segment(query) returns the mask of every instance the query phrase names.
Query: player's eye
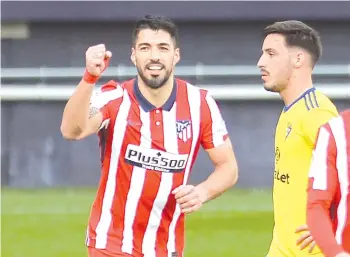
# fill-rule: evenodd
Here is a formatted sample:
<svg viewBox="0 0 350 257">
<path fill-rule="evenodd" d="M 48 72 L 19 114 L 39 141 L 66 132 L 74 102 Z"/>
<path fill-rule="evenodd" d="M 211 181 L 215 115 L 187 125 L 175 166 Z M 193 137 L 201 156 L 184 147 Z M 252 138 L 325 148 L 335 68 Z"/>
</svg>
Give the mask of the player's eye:
<svg viewBox="0 0 350 257">
<path fill-rule="evenodd" d="M 160 50 L 163 51 L 168 51 L 168 48 L 166 47 L 160 47 Z"/>
<path fill-rule="evenodd" d="M 139 48 L 141 49 L 139 50 L 143 51 L 147 51 L 148 47 L 144 46 Z"/>
</svg>

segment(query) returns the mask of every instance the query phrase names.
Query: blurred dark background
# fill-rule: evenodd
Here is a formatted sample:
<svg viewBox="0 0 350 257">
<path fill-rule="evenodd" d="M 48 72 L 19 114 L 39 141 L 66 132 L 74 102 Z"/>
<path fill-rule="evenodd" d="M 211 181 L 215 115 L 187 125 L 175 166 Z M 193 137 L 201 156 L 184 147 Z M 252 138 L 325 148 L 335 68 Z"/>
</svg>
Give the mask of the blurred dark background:
<svg viewBox="0 0 350 257">
<path fill-rule="evenodd" d="M 340 111 L 350 107 L 350 2 L 213 2 L 145 2 L 74 2 L 70 1 L 54 2 L 18 2 L 8 1 L 1 3 L 1 47 L 2 81 L 1 150 L 1 184 L 13 187 L 30 187 L 84 185 L 96 185 L 100 174 L 97 138 L 92 137 L 80 142 L 67 142 L 61 137 L 59 129 L 65 102 L 80 79 L 84 69 L 86 49 L 91 45 L 103 43 L 113 52 L 112 62 L 101 83 L 108 79 L 122 80 L 130 78 L 136 74 L 129 59 L 133 24 L 136 19 L 147 14 L 165 15 L 175 20 L 180 30 L 181 60 L 177 69 L 177 75 L 197 86 L 210 88 L 221 108 L 231 137 L 234 144 L 240 168 L 240 187 L 268 187 L 273 183 L 274 129 L 283 104 L 276 95 L 264 92 L 256 66 L 261 50 L 261 32 L 266 25 L 279 20 L 298 19 L 312 26 L 321 33 L 324 50 L 323 56 L 315 70 L 314 79 L 316 85 L 333 99 Z M 204 179 L 213 169 L 205 155 L 201 152 L 195 166 L 191 180 L 196 183 Z M 238 92 L 247 88 L 243 95 Z"/>
</svg>

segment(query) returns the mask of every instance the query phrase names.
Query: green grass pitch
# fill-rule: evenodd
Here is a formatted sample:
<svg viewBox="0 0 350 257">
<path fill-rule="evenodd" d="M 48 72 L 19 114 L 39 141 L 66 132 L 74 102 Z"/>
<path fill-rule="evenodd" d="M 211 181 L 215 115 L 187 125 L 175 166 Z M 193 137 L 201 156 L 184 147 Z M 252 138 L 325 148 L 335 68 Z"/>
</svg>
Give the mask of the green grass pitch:
<svg viewBox="0 0 350 257">
<path fill-rule="evenodd" d="M 91 204 L 95 193 L 95 189 L 53 189 L 31 190 L 15 190 L 2 188 L 1 233 L 1 252 L 3 257 L 86 257 L 85 236 L 86 226 Z M 271 190 L 249 190 L 235 189 L 208 203 L 198 212 L 188 215 L 186 219 L 186 244 L 185 257 L 191 257 L 264 257 L 267 252 L 271 238 L 273 222 Z"/>
</svg>

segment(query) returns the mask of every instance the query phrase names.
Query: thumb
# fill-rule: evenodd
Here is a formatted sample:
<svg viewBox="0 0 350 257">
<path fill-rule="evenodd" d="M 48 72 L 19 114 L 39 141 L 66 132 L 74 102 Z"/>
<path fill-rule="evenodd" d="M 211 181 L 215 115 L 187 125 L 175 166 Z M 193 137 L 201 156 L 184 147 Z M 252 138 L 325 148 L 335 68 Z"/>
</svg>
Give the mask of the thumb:
<svg viewBox="0 0 350 257">
<path fill-rule="evenodd" d="M 180 190 L 181 192 L 181 189 L 186 185 L 181 185 L 179 186 L 172 191 L 172 194 L 177 194 Z"/>
<path fill-rule="evenodd" d="M 104 63 L 104 67 L 103 71 L 109 66 L 110 60 L 112 56 L 112 53 L 109 51 L 107 51 L 105 55 Z"/>
<path fill-rule="evenodd" d="M 307 231 L 308 230 L 308 226 L 305 224 L 299 227 L 295 230 L 295 233 L 298 233 L 303 231 Z"/>
<path fill-rule="evenodd" d="M 105 58 L 110 59 L 112 56 L 112 52 L 108 51 L 106 51 L 105 56 Z"/>
</svg>

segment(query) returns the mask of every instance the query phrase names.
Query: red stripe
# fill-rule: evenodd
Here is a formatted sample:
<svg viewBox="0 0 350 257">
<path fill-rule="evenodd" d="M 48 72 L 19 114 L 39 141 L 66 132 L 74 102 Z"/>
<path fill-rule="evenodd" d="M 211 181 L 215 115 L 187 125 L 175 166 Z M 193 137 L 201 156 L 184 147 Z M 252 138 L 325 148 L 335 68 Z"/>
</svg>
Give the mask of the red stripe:
<svg viewBox="0 0 350 257">
<path fill-rule="evenodd" d="M 161 178 L 161 173 L 157 171 L 147 170 L 146 172 L 143 190 L 139 201 L 136 213 L 135 220 L 138 223 L 133 226 L 134 232 L 134 237 L 135 245 L 136 249 L 142 249 L 142 245 L 145 232 L 147 228 L 148 223 L 152 208 L 158 192 Z M 152 145 L 152 149 L 157 149 L 164 150 L 164 139 L 162 117 L 162 112 L 157 113 L 153 111 L 149 113 L 150 117 L 151 135 Z M 156 126 L 156 122 L 160 122 L 160 124 Z"/>
<path fill-rule="evenodd" d="M 156 252 L 162 256 L 167 254 L 167 245 L 169 237 L 169 229 L 171 221 L 172 221 L 176 206 L 176 201 L 173 195 L 171 193 L 168 198 L 167 202 L 162 213 L 161 222 L 157 232 L 156 247 Z M 177 80 L 178 90 L 177 88 L 176 111 L 176 121 L 185 120 L 191 120 L 188 99 L 186 82 L 181 80 Z M 185 154 L 189 153 L 191 148 L 192 138 L 186 142 L 178 138 L 178 154 Z M 172 190 L 179 186 L 183 183 L 184 175 L 184 171 L 180 173 L 174 173 L 173 177 Z M 175 245 L 177 250 L 182 252 L 183 246 L 183 240 L 179 240 L 178 244 Z M 183 227 L 181 230 L 183 231 Z"/>
<path fill-rule="evenodd" d="M 185 217 L 182 213 L 179 218 L 175 227 L 175 244 L 176 248 L 180 255 L 180 257 L 183 252 L 184 248 L 184 243 Z M 187 85 L 182 97 L 185 101 L 181 103 L 187 108 L 185 109 L 183 108 L 179 109 L 181 116 L 190 120 L 194 120 L 196 118 L 191 117 L 190 106 L 190 101 L 193 99 L 189 99 L 187 88 Z M 185 143 L 179 140 L 179 148 L 181 153 L 190 153 L 192 145 L 193 139 L 193 126 L 192 129 L 192 133 L 190 142 Z M 200 144 L 201 142 L 197 141 L 193 154 L 191 163 L 188 163 L 187 166 L 189 165 L 189 171 L 188 178 L 193 170 L 192 169 L 194 163 L 196 159 Z M 201 107 L 203 104 L 203 98 L 205 102 L 206 91 L 200 90 L 200 101 Z M 200 128 L 198 141 L 201 137 L 201 123 Z M 184 175 L 183 173 L 181 184 L 184 182 Z M 202 117 L 200 117 L 199 121 L 202 122 Z M 199 112 L 198 115 L 202 115 Z M 183 111 L 186 110 L 186 112 Z"/>
<path fill-rule="evenodd" d="M 349 109 L 341 113 L 345 127 L 346 140 L 347 144 L 347 151 L 348 171 L 348 177 L 350 182 L 350 109 Z M 350 253 L 350 192 L 347 198 L 347 211 L 346 224 L 345 226 L 342 240 L 343 244 L 343 248 L 349 253 Z"/>
<path fill-rule="evenodd" d="M 191 121 L 191 117 L 190 110 L 189 101 L 188 97 L 187 86 L 184 81 L 179 80 L 178 83 L 178 92 L 177 105 L 176 120 L 178 121 L 187 120 Z M 178 148 L 179 154 L 185 154 L 190 153 L 193 137 L 193 129 L 191 129 L 191 137 L 188 141 L 184 142 L 184 141 L 178 138 Z M 182 183 L 182 180 L 181 182 L 176 185 L 179 185 Z M 184 173 L 181 173 L 183 178 Z"/>
<path fill-rule="evenodd" d="M 118 85 L 118 83 L 112 80 L 109 81 L 101 87 L 101 91 L 104 92 L 110 91 L 116 89 L 117 89 Z"/>
<path fill-rule="evenodd" d="M 201 97 L 201 107 L 200 112 L 201 112 L 200 116 L 201 126 L 201 130 L 200 135 L 201 143 L 205 149 L 209 149 L 214 147 L 213 141 L 212 124 L 212 117 L 210 109 L 208 104 L 206 100 L 207 92 L 208 91 L 203 90 L 202 89 L 200 93 Z"/>
</svg>

